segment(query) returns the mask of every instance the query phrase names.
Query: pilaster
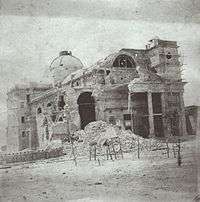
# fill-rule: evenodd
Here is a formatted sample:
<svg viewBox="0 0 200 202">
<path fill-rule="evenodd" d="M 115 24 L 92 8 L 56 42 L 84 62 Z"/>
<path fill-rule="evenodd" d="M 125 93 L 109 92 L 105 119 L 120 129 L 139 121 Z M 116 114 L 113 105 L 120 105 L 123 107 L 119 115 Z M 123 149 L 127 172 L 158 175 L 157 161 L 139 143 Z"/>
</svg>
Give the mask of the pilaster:
<svg viewBox="0 0 200 202">
<path fill-rule="evenodd" d="M 170 136 L 171 132 L 169 129 L 168 124 L 167 118 L 166 115 L 167 108 L 166 103 L 166 93 L 164 92 L 161 93 L 161 98 L 162 112 L 163 127 L 164 129 L 164 136 L 166 137 Z"/>
<path fill-rule="evenodd" d="M 149 121 L 149 136 L 151 137 L 155 136 L 154 129 L 154 125 L 153 112 L 152 97 L 152 93 L 150 92 L 147 93 L 148 101 L 148 107 Z"/>
<path fill-rule="evenodd" d="M 183 92 L 180 92 L 180 97 L 179 95 L 180 99 L 180 116 L 179 114 L 180 119 L 179 123 L 180 135 L 183 136 L 187 136 L 186 124 L 185 115 L 185 109 L 183 97 Z"/>
</svg>

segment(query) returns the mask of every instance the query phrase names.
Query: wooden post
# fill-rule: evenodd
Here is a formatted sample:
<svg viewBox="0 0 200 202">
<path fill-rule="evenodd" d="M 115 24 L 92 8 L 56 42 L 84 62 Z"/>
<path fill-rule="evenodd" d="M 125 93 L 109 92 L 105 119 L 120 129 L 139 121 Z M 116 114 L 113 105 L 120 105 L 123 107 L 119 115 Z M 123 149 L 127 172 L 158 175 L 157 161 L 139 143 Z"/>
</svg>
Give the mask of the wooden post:
<svg viewBox="0 0 200 202">
<path fill-rule="evenodd" d="M 112 154 L 111 155 L 109 144 L 108 147 L 108 152 L 112 161 L 113 161 Z"/>
<path fill-rule="evenodd" d="M 106 147 L 106 154 L 107 160 L 109 160 L 108 147 L 107 145 Z"/>
<path fill-rule="evenodd" d="M 167 157 L 169 158 L 170 157 L 169 154 L 169 148 L 168 139 L 166 139 L 167 152 Z"/>
<path fill-rule="evenodd" d="M 114 145 L 112 140 L 111 141 L 112 147 L 114 154 L 116 160 L 117 158 L 116 152 L 114 146 Z"/>
<path fill-rule="evenodd" d="M 94 145 L 94 159 L 96 162 L 96 145 Z"/>
<path fill-rule="evenodd" d="M 123 151 L 122 150 L 120 138 L 118 136 L 119 141 L 120 151 L 122 159 L 123 159 Z"/>
<path fill-rule="evenodd" d="M 98 157 L 98 161 L 99 167 L 101 165 L 100 162 L 99 158 Z"/>
<path fill-rule="evenodd" d="M 90 145 L 89 147 L 89 161 L 93 160 L 92 159 L 92 150 Z"/>
<path fill-rule="evenodd" d="M 178 139 L 178 153 L 177 158 L 178 166 L 181 166 L 182 162 L 181 155 L 181 150 L 180 152 L 181 148 L 180 139 Z"/>
<path fill-rule="evenodd" d="M 140 158 L 140 147 L 139 136 L 137 140 L 138 144 L 138 151 L 137 149 L 138 153 L 137 151 L 138 157 L 139 160 Z"/>
<path fill-rule="evenodd" d="M 76 155 L 75 157 L 74 145 L 73 140 L 70 136 L 70 139 L 71 145 L 73 158 L 75 165 L 76 166 L 77 166 Z"/>
<path fill-rule="evenodd" d="M 131 115 L 131 131 L 132 131 L 132 134 L 134 132 L 134 124 L 133 124 L 133 107 L 131 106 L 129 108 L 131 108 L 129 110 Z M 130 94 L 129 102 L 131 102 L 131 94 Z M 139 148 L 138 148 L 138 158 L 139 158 Z M 139 147 L 139 144 L 138 144 L 138 147 Z M 130 106 L 130 103 L 129 103 Z M 134 116 L 135 116 L 135 115 Z M 133 139 L 132 139 L 133 140 Z M 132 142 L 133 142 L 133 141 Z"/>
<path fill-rule="evenodd" d="M 173 145 L 172 149 L 173 147 L 173 153 L 175 159 L 176 157 L 176 153 L 174 143 Z"/>
</svg>

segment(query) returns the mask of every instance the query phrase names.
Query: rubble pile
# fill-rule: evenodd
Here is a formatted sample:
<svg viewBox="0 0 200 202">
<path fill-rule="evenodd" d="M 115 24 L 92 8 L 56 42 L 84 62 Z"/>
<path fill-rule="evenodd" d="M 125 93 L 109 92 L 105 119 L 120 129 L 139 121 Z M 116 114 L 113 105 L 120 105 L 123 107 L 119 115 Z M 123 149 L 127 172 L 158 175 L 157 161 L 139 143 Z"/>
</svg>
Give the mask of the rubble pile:
<svg viewBox="0 0 200 202">
<path fill-rule="evenodd" d="M 78 139 L 77 141 L 74 141 L 73 146 L 75 151 L 75 155 L 78 156 L 88 156 L 91 143 L 92 144 L 96 144 L 97 146 L 97 152 L 100 152 L 103 142 L 105 142 L 105 140 L 110 138 L 114 136 L 116 136 L 115 131 L 113 131 L 113 126 L 105 122 L 101 121 L 95 121 L 97 122 L 92 122 L 87 125 L 84 130 L 75 131 L 74 136 L 79 138 Z M 64 149 L 66 154 L 70 159 L 72 156 L 72 148 L 71 144 L 67 143 L 66 143 L 64 147 Z"/>
<path fill-rule="evenodd" d="M 89 155 L 90 145 L 93 144 L 97 144 L 98 141 L 100 136 L 104 134 L 106 130 L 109 126 L 109 124 L 105 122 L 101 121 L 95 121 L 97 122 L 92 122 L 87 125 L 84 130 L 78 131 L 75 133 L 79 135 L 79 139 L 78 143 L 75 144 L 77 152 L 77 155 L 83 156 L 87 156 Z M 98 150 L 101 148 L 97 147 L 97 151 Z"/>
<path fill-rule="evenodd" d="M 95 144 L 97 149 L 97 153 L 102 153 L 104 144 L 107 140 L 109 141 L 112 139 L 115 145 L 118 143 L 120 143 L 122 147 L 122 150 L 129 151 L 130 151 L 133 140 L 132 135 L 133 137 L 133 133 L 130 131 L 128 132 L 124 130 L 120 130 L 117 126 L 109 124 L 103 121 L 96 121 L 90 123 L 85 127 L 84 131 L 78 131 L 77 130 L 76 135 L 78 134 L 79 136 L 79 140 L 81 140 L 84 142 L 80 142 L 76 145 L 77 151 L 77 153 L 82 156 L 83 155 L 88 155 L 89 153 L 89 147 L 90 145 Z"/>
<path fill-rule="evenodd" d="M 86 136 L 84 140 L 85 143 L 97 142 L 99 138 L 99 136 L 105 133 L 108 127 L 110 127 L 110 124 L 107 123 L 102 121 L 94 121 L 96 122 L 92 122 L 87 125 L 84 130 L 86 134 Z"/>
<path fill-rule="evenodd" d="M 133 148 L 137 146 L 137 142 L 136 141 L 138 138 L 138 136 L 137 136 L 129 130 L 122 130 L 124 129 L 120 130 L 119 135 L 119 137 L 122 149 L 124 152 L 128 152 L 132 150 Z"/>
<path fill-rule="evenodd" d="M 152 138 L 148 139 L 144 138 L 133 133 L 132 131 L 128 130 L 121 129 L 117 126 L 116 125 L 112 125 L 103 121 L 97 121 L 89 123 L 84 130 L 77 131 L 73 134 L 77 137 L 78 137 L 78 141 L 75 141 L 73 146 L 74 146 L 76 152 L 76 156 L 88 156 L 89 154 L 90 146 L 92 145 L 96 145 L 97 153 L 101 154 L 105 153 L 104 148 L 106 141 L 113 141 L 113 143 L 116 147 L 116 149 L 120 143 L 121 147 L 121 148 L 123 152 L 134 152 L 138 150 L 138 142 L 141 151 L 145 150 L 148 151 L 155 150 L 161 148 L 166 148 L 166 143 L 164 143 L 158 140 Z M 71 154 L 71 147 L 69 144 L 67 147 L 66 145 L 66 150 L 70 158 Z"/>
<path fill-rule="evenodd" d="M 75 141 L 73 141 L 73 146 L 75 154 L 77 157 L 80 156 L 84 156 L 88 155 L 88 150 L 87 150 L 85 145 L 84 144 L 84 139 L 86 138 L 86 134 L 84 130 L 78 130 L 80 131 L 75 131 L 73 135 Z M 73 158 L 72 153 L 72 146 L 71 142 L 66 141 L 63 145 L 64 147 L 64 151 L 68 159 L 69 157 L 69 159 Z"/>
<path fill-rule="evenodd" d="M 45 146 L 44 146 L 43 150 L 48 151 L 54 150 L 55 149 L 62 148 L 62 141 L 60 140 L 54 140 L 50 142 Z"/>
<path fill-rule="evenodd" d="M 119 134 L 119 135 L 121 142 L 123 151 L 127 152 L 132 151 L 136 151 L 138 149 L 138 145 L 139 143 L 140 150 L 144 150 L 148 151 L 155 150 L 160 148 L 164 148 L 166 147 L 166 143 L 164 142 L 162 142 L 156 139 L 150 138 L 144 138 L 133 133 L 132 131 L 128 130 L 121 130 Z"/>
</svg>

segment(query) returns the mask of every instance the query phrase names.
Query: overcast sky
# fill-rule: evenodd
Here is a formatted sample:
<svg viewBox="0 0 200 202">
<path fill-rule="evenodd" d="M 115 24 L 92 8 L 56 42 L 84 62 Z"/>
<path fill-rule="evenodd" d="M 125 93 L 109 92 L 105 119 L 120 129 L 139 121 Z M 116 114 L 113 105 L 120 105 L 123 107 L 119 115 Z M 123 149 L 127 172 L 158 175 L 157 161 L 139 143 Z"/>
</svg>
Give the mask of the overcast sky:
<svg viewBox="0 0 200 202">
<path fill-rule="evenodd" d="M 71 50 L 74 55 L 80 58 L 84 65 L 88 66 L 111 53 L 117 51 L 122 48 L 144 48 L 147 41 L 156 36 L 162 39 L 173 40 L 177 40 L 180 46 L 180 50 L 184 57 L 185 69 L 183 73 L 185 80 L 189 82 L 186 86 L 185 91 L 185 102 L 187 105 L 192 104 L 199 104 L 200 74 L 200 4 L 200 0 L 164 0 L 160 1 L 156 0 L 107 0 L 102 1 L 86 0 L 39 0 L 1 0 L 0 3 L 0 62 L 0 111 L 5 111 L 6 107 L 6 90 L 11 86 L 25 77 L 37 81 L 42 80 L 43 73 L 54 57 L 56 57 L 61 50 Z"/>
</svg>

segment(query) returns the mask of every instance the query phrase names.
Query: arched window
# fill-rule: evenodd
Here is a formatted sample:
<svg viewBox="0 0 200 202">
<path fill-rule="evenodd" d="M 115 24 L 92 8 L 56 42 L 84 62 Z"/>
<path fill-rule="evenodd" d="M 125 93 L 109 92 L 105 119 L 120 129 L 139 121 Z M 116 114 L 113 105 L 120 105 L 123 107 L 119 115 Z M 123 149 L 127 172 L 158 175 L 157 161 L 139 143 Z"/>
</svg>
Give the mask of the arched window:
<svg viewBox="0 0 200 202">
<path fill-rule="evenodd" d="M 120 55 L 115 59 L 113 63 L 113 67 L 132 68 L 136 68 L 135 62 L 134 62 L 133 58 L 127 55 L 123 54 L 121 55 Z"/>
<path fill-rule="evenodd" d="M 37 110 L 37 114 L 41 114 L 42 112 L 42 110 L 40 106 Z"/>
</svg>

